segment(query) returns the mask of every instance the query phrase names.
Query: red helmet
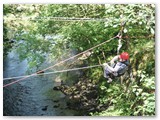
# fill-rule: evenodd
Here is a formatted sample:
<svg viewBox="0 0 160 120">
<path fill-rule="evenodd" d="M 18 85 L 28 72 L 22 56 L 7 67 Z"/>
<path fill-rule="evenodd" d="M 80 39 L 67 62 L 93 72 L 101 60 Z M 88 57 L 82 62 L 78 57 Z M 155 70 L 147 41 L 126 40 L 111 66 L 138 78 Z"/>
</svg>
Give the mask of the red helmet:
<svg viewBox="0 0 160 120">
<path fill-rule="evenodd" d="M 129 58 L 129 54 L 126 52 L 124 52 L 120 54 L 120 58 L 126 60 L 130 59 Z"/>
</svg>

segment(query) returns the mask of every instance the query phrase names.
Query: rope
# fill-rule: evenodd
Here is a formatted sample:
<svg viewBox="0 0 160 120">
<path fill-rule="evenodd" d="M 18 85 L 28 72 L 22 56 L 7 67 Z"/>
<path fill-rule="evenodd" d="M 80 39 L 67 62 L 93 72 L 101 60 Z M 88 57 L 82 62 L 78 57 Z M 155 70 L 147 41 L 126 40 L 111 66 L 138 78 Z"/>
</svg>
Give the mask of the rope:
<svg viewBox="0 0 160 120">
<path fill-rule="evenodd" d="M 34 76 L 35 76 L 39 73 L 41 73 L 41 71 L 45 71 L 56 66 L 61 64 L 69 60 L 74 58 L 87 52 L 102 45 L 108 42 L 109 42 L 114 39 L 118 37 L 116 36 L 115 36 L 111 38 L 110 39 L 99 44 L 93 47 L 82 52 L 67 59 L 61 61 L 55 64 L 54 65 L 44 69 L 38 72 L 32 74 L 24 77 L 22 78 L 7 84 L 3 86 L 3 88 L 11 85 L 26 79 L 27 78 Z"/>
<path fill-rule="evenodd" d="M 51 74 L 60 73 L 66 72 L 79 70 L 91 68 L 103 66 L 100 64 L 98 65 L 96 65 L 84 67 L 76 68 L 63 70 L 50 72 L 45 73 L 37 74 L 37 76 L 43 75 L 47 75 Z M 2 79 L 5 81 L 15 79 L 25 77 L 30 75 L 26 75 L 24 76 L 20 76 L 14 77 L 6 78 Z"/>
<path fill-rule="evenodd" d="M 119 38 L 118 42 L 117 53 L 118 56 L 120 50 L 122 46 L 122 41 L 123 31 L 127 21 L 123 21 L 122 23 L 121 21 L 121 28 L 117 36 Z"/>
<path fill-rule="evenodd" d="M 122 46 L 122 44 L 121 39 L 122 41 L 121 37 L 118 41 L 117 54 L 118 55 L 120 50 Z"/>
<path fill-rule="evenodd" d="M 13 18 L 9 17 L 4 17 L 4 20 L 46 20 L 61 21 L 107 21 L 110 19 L 100 18 L 79 18 L 65 17 L 38 17 L 40 18 L 36 17 L 38 18 L 25 17 L 21 18 L 23 17 L 17 17 Z"/>
<path fill-rule="evenodd" d="M 5 16 L 4 15 L 3 20 L 47 20 L 62 21 L 107 21 L 112 19 L 110 18 L 82 18 L 68 17 L 48 17 L 50 16 L 42 17 L 34 17 L 36 18 L 30 17 L 25 16 L 27 17 L 22 16 L 24 17 L 9 17 Z M 130 19 L 128 18 L 133 14 L 129 14 L 131 15 L 127 16 L 126 20 Z"/>
</svg>

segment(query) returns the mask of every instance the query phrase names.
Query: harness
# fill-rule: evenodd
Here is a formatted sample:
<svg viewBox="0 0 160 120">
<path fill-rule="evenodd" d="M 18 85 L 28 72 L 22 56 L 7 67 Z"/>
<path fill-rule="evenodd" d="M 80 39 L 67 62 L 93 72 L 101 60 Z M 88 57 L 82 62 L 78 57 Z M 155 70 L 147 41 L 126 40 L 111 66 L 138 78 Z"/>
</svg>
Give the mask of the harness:
<svg viewBox="0 0 160 120">
<path fill-rule="evenodd" d="M 126 70 L 128 70 L 129 66 L 129 61 L 128 60 L 123 62 L 118 62 L 112 67 L 115 68 L 117 66 L 119 66 L 119 70 L 116 72 L 118 73 L 117 77 L 119 77 L 125 74 Z"/>
</svg>

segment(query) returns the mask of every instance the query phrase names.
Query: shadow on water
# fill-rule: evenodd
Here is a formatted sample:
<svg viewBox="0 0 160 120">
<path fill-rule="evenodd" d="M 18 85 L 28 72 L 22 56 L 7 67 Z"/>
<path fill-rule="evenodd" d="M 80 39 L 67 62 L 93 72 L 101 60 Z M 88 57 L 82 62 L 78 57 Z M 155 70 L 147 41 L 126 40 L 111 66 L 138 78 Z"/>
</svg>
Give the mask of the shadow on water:
<svg viewBox="0 0 160 120">
<path fill-rule="evenodd" d="M 69 109 L 66 104 L 66 96 L 62 93 L 59 91 L 55 91 L 54 92 L 53 87 L 59 84 L 59 82 L 55 82 L 55 80 L 57 76 L 53 74 L 54 75 L 44 75 L 33 77 L 28 78 L 25 80 L 7 87 L 3 89 L 3 112 L 4 116 L 68 116 L 81 115 L 77 111 Z M 10 77 L 13 76 L 18 76 L 25 75 L 27 70 L 27 60 L 20 62 L 18 56 L 14 50 L 13 51 L 9 53 L 7 57 L 4 61 L 4 78 Z M 4 81 L 4 85 L 5 84 L 15 80 L 6 80 L 8 81 Z"/>
</svg>

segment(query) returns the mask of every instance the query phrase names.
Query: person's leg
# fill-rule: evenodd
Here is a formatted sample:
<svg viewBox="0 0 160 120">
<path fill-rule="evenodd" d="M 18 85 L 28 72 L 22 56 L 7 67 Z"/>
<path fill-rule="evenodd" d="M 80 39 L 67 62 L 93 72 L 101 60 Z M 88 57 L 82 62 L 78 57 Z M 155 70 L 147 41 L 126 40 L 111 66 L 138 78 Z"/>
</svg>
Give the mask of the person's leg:
<svg viewBox="0 0 160 120">
<path fill-rule="evenodd" d="M 108 78 L 110 73 L 108 70 L 107 66 L 104 64 L 103 67 L 103 71 L 105 79 L 106 78 Z"/>
<path fill-rule="evenodd" d="M 104 76 L 105 78 L 109 78 L 110 72 L 109 73 L 108 69 L 104 69 Z"/>
<path fill-rule="evenodd" d="M 103 68 L 104 72 L 103 70 L 104 74 L 103 72 L 105 78 L 109 79 L 107 81 L 108 83 L 112 82 L 112 80 L 109 75 L 112 73 L 112 70 L 108 68 L 111 68 L 107 66 L 109 65 L 103 64 Z"/>
<path fill-rule="evenodd" d="M 108 65 L 104 65 L 103 67 L 104 71 L 104 77 L 107 78 L 107 82 L 109 83 L 113 81 L 112 80 L 109 75 L 111 74 L 111 70 L 106 66 Z"/>
</svg>

